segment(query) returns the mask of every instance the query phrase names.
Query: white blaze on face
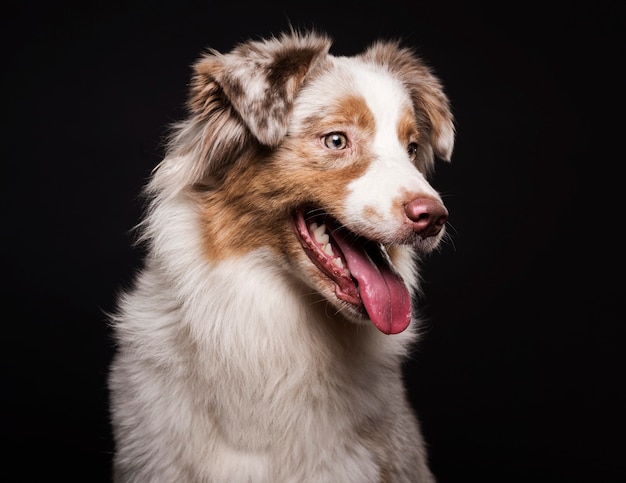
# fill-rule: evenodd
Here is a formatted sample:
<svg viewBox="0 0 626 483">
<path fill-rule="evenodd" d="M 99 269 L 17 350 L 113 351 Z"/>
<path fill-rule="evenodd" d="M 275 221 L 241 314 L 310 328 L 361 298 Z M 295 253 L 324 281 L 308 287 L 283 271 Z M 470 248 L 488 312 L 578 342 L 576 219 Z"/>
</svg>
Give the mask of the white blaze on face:
<svg viewBox="0 0 626 483">
<path fill-rule="evenodd" d="M 356 66 L 354 81 L 358 93 L 363 96 L 375 120 L 375 136 L 370 147 L 373 160 L 364 175 L 349 184 L 345 208 L 348 216 L 348 223 L 367 232 L 389 233 L 397 231 L 400 225 L 404 220 L 402 211 L 398 209 L 397 201 L 402 196 L 406 196 L 406 203 L 417 195 L 422 194 L 439 199 L 437 192 L 433 189 L 413 163 L 408 154 L 408 141 L 399 137 L 399 126 L 402 114 L 413 108 L 408 93 L 400 81 L 383 72 L 379 72 L 363 66 Z M 394 200 L 396 210 L 394 214 Z"/>
</svg>

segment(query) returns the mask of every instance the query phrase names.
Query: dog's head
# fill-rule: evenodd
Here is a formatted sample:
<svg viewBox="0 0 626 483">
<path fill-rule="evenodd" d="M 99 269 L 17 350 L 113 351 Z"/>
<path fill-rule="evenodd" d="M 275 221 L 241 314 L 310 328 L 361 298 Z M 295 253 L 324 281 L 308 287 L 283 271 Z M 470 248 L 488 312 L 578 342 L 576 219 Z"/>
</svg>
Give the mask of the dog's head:
<svg viewBox="0 0 626 483">
<path fill-rule="evenodd" d="M 274 39 L 244 43 L 226 55 L 211 51 L 195 64 L 189 106 L 192 116 L 177 129 L 172 141 L 168 174 L 156 174 L 164 185 L 166 177 L 178 176 L 178 183 L 190 187 L 201 204 L 207 257 L 215 261 L 266 247 L 281 255 L 284 264 L 352 320 L 370 319 L 385 333 L 401 333 L 411 320 L 411 290 L 416 288 L 412 254 L 429 252 L 440 243 L 448 214 L 439 196 L 426 180 L 436 157 L 449 161 L 454 144 L 454 128 L 448 101 L 437 78 L 421 60 L 397 42 L 377 42 L 360 56 L 344 57 L 329 55 L 330 40 L 322 35 L 293 33 Z"/>
</svg>

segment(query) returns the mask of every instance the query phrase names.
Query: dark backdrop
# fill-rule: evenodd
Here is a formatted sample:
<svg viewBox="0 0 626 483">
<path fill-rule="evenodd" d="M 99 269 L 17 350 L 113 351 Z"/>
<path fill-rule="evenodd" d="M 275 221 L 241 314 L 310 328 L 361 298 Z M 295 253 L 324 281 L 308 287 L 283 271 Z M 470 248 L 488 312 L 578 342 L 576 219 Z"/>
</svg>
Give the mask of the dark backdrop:
<svg viewBox="0 0 626 483">
<path fill-rule="evenodd" d="M 624 378 L 621 359 L 625 320 L 618 308 L 622 295 L 622 121 L 620 66 L 624 64 L 624 18 L 609 4 L 500 2 L 487 7 L 473 2 L 344 1 L 332 3 L 271 4 L 234 2 L 130 2 L 66 5 L 55 2 L 9 2 L 2 15 L 2 230 L 3 306 L 1 366 L 3 474 L 15 474 L 11 481 L 108 481 L 111 448 L 105 379 L 113 350 L 104 314 L 112 309 L 115 292 L 129 284 L 141 258 L 129 232 L 141 215 L 139 191 L 160 157 L 167 126 L 182 117 L 191 64 L 207 46 L 226 52 L 237 42 L 280 32 L 289 26 L 319 28 L 335 38 L 333 53 L 354 55 L 377 37 L 402 38 L 430 63 L 445 85 L 457 120 L 458 140 L 451 165 L 439 164 L 433 183 L 443 194 L 451 213 L 452 241 L 425 264 L 427 332 L 406 367 L 406 378 L 430 448 L 432 468 L 442 482 L 612 482 L 624 477 L 623 438 L 618 418 L 624 407 Z"/>
</svg>

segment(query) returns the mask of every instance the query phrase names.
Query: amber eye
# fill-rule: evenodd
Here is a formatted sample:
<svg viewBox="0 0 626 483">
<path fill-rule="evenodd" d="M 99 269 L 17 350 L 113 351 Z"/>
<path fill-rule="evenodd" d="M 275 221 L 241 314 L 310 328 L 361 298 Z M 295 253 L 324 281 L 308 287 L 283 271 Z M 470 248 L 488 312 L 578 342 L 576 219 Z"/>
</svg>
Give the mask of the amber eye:
<svg viewBox="0 0 626 483">
<path fill-rule="evenodd" d="M 409 144 L 407 148 L 407 153 L 408 153 L 411 160 L 414 161 L 417 159 L 418 145 L 417 143 L 413 142 Z"/>
<path fill-rule="evenodd" d="M 324 136 L 323 141 L 324 144 L 327 148 L 335 150 L 341 150 L 346 148 L 348 144 L 348 140 L 345 134 L 337 132 L 333 132 Z"/>
</svg>

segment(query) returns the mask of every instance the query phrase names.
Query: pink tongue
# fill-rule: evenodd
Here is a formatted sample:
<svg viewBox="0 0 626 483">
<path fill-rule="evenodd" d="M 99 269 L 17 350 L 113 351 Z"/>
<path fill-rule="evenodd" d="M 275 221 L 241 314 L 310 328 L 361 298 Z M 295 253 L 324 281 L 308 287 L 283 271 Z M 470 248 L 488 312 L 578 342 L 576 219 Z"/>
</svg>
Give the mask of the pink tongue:
<svg viewBox="0 0 626 483">
<path fill-rule="evenodd" d="M 399 275 L 386 262 L 380 261 L 377 265 L 364 250 L 357 248 L 346 242 L 339 233 L 333 231 L 333 236 L 343 254 L 352 275 L 358 282 L 361 299 L 370 318 L 377 328 L 385 334 L 396 334 L 405 330 L 409 325 L 411 318 L 411 299 L 408 290 Z"/>
</svg>

